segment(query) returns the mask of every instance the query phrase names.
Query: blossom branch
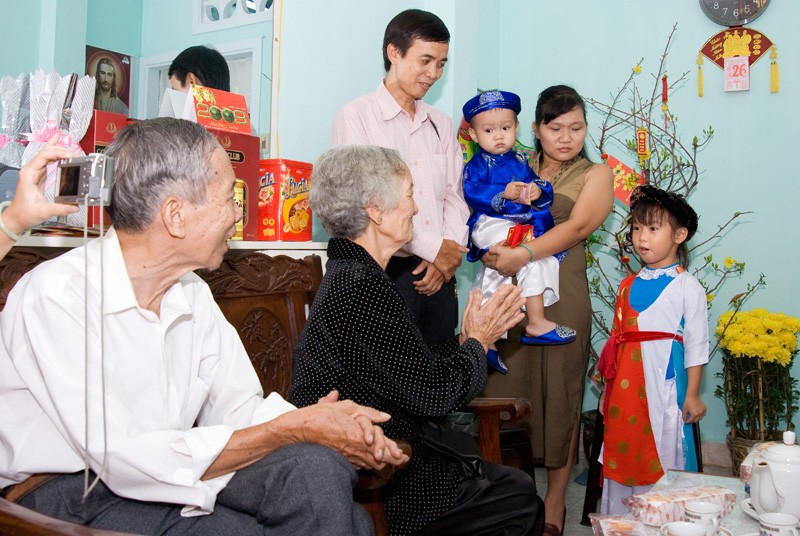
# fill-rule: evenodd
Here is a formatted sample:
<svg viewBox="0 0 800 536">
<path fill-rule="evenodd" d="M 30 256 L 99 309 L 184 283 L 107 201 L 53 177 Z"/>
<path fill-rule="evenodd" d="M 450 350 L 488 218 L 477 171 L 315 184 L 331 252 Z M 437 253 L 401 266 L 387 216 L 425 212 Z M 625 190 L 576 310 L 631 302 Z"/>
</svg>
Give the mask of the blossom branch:
<svg viewBox="0 0 800 536">
<path fill-rule="evenodd" d="M 766 279 L 764 274 L 760 273 L 759 277 L 755 284 L 748 284 L 745 292 L 735 295 L 728 303 L 734 306 L 733 313 L 724 325 L 721 331 L 717 336 L 717 341 L 709 354 L 712 358 L 720 345 L 720 341 L 724 339 L 725 334 L 736 316 L 744 304 L 752 295 L 755 292 L 766 285 Z"/>
</svg>

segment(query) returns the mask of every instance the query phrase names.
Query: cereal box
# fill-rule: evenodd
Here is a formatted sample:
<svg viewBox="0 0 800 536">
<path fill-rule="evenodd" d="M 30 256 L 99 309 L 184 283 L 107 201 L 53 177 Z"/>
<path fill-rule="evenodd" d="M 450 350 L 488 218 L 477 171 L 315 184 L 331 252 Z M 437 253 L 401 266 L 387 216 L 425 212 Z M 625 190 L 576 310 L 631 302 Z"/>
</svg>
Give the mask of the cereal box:
<svg viewBox="0 0 800 536">
<path fill-rule="evenodd" d="M 312 240 L 312 215 L 308 200 L 311 178 L 312 165 L 308 163 L 284 159 L 269 159 L 260 161 L 258 192 L 259 220 L 258 240 L 308 241 Z"/>
</svg>

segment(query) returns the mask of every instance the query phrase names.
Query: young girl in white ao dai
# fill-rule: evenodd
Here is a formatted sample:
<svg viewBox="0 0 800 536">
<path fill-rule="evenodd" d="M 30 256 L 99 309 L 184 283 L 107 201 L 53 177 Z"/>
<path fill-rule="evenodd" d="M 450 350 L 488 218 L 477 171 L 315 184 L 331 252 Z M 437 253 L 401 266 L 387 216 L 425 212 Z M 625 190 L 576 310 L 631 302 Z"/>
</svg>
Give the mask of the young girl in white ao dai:
<svg viewBox="0 0 800 536">
<path fill-rule="evenodd" d="M 602 455 L 604 483 L 601 513 L 622 514 L 627 512 L 625 498 L 647 491 L 663 474 L 665 469 L 697 470 L 697 459 L 691 424 L 705 417 L 706 407 L 699 395 L 703 367 L 708 361 L 708 325 L 706 293 L 699 281 L 685 269 L 686 243 L 697 231 L 697 214 L 681 196 L 649 185 L 641 185 L 632 192 L 628 239 L 643 265 L 641 270 L 622 281 L 618 292 L 611 337 L 602 351 L 599 368 L 607 383 L 601 401 L 605 430 Z"/>
</svg>

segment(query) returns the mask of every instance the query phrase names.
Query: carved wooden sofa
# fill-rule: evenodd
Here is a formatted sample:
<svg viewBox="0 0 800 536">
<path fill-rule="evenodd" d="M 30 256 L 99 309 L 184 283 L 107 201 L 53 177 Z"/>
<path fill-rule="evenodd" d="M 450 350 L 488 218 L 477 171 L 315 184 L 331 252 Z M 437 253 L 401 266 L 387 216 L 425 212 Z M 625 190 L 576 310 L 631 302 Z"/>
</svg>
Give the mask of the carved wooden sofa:
<svg viewBox="0 0 800 536">
<path fill-rule="evenodd" d="M 298 260 L 283 255 L 274 257 L 255 252 L 240 254 L 232 251 L 217 270 L 197 272 L 208 284 L 224 315 L 238 331 L 266 394 L 275 391 L 287 397 L 290 387 L 292 354 L 307 317 L 309 308 L 322 279 L 321 258 L 313 255 Z M 500 436 L 500 421 L 514 421 L 529 415 L 532 407 L 526 399 L 476 399 L 467 408 L 480 416 L 478 442 L 486 461 L 501 463 Z M 0 534 L 110 534 L 51 519 L 0 498 Z M 8 293 L 22 275 L 41 262 L 58 255 L 64 251 L 15 248 L 0 263 L 0 310 L 5 304 Z M 378 536 L 389 534 L 379 490 L 381 478 L 362 478 L 356 496 L 372 516 Z"/>
<path fill-rule="evenodd" d="M 214 272 L 197 272 L 208 284 L 224 315 L 236 327 L 266 393 L 275 391 L 287 397 L 291 381 L 291 357 L 307 317 L 307 313 L 322 278 L 321 258 L 313 255 L 298 260 L 283 256 L 272 257 L 257 253 L 250 253 L 226 260 Z M 466 408 L 480 416 L 479 423 L 478 444 L 487 462 L 501 463 L 500 421 L 519 419 L 530 414 L 531 404 L 525 399 L 485 398 L 475 400 Z M 355 498 L 369 511 L 379 536 L 389 533 L 379 489 L 391 475 L 392 470 L 380 475 L 362 471 Z"/>
</svg>

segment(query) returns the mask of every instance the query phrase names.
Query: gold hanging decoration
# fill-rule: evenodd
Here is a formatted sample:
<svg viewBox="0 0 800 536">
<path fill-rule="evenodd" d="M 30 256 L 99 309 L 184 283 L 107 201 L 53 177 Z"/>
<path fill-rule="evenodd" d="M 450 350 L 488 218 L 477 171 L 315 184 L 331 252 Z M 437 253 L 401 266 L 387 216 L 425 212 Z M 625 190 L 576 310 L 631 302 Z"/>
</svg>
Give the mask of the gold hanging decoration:
<svg viewBox="0 0 800 536">
<path fill-rule="evenodd" d="M 770 90 L 773 94 L 779 92 L 779 74 L 777 60 L 777 49 L 774 45 L 771 47 L 770 54 L 771 63 L 770 66 Z"/>
<path fill-rule="evenodd" d="M 696 62 L 698 67 L 698 96 L 703 98 L 703 75 L 702 66 L 704 62 L 703 56 L 702 52 L 698 53 Z"/>
<path fill-rule="evenodd" d="M 702 97 L 704 92 L 702 66 L 704 62 L 703 56 L 724 70 L 725 59 L 740 56 L 747 57 L 751 73 L 753 64 L 766 55 L 768 50 L 771 59 L 770 72 L 770 91 L 774 93 L 778 92 L 779 84 L 777 57 L 777 50 L 770 38 L 763 33 L 753 28 L 733 27 L 719 32 L 708 39 L 701 49 L 696 62 L 698 69 L 698 95 Z"/>
</svg>

